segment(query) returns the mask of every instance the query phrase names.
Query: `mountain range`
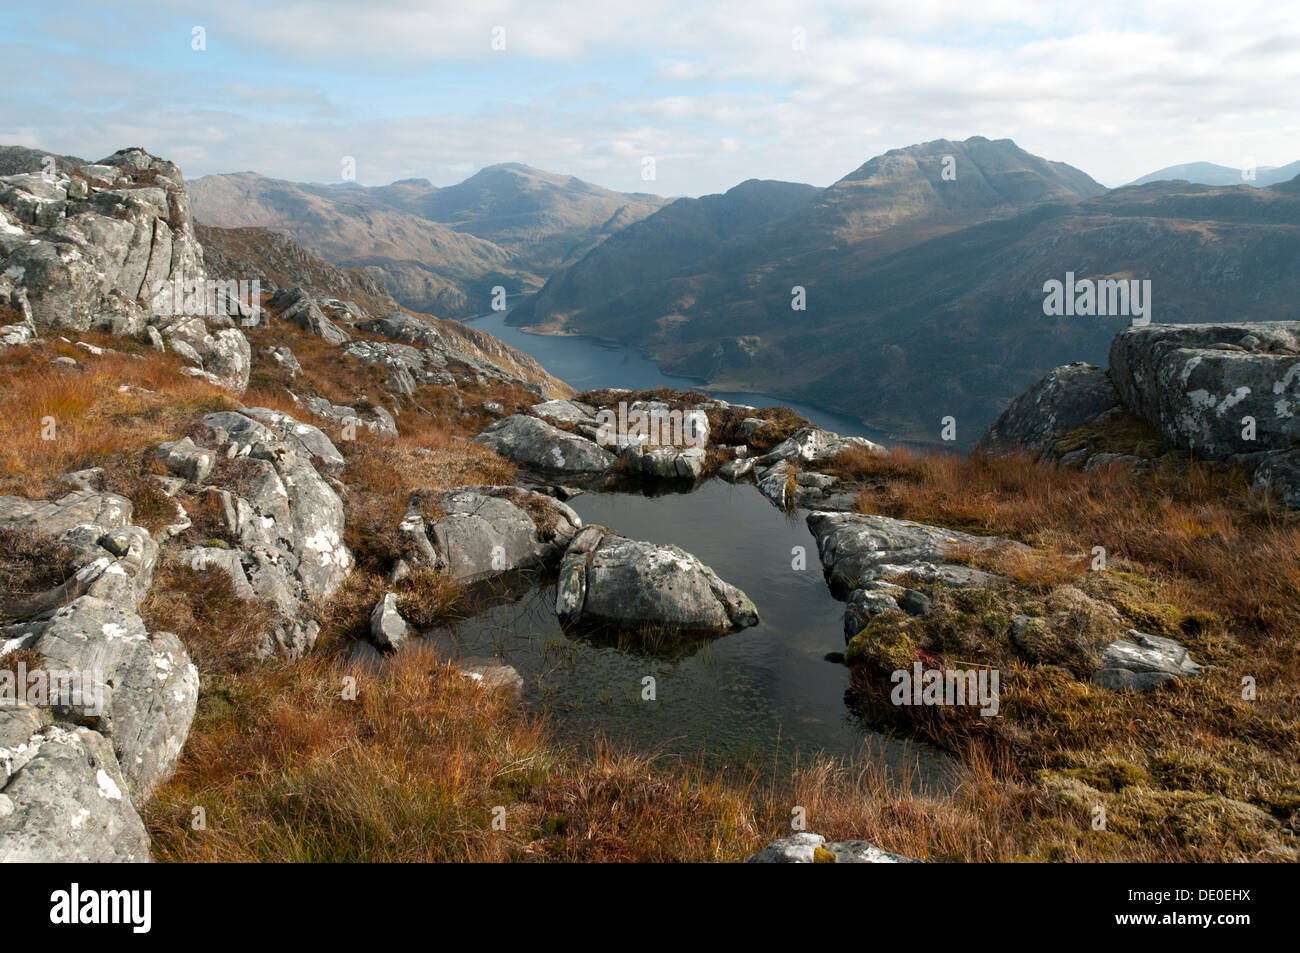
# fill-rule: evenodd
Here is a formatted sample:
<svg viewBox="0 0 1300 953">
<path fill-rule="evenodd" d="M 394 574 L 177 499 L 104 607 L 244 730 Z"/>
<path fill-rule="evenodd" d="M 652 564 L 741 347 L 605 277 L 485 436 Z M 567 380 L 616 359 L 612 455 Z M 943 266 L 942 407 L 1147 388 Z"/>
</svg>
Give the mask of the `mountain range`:
<svg viewBox="0 0 1300 953">
<path fill-rule="evenodd" d="M 334 264 L 372 269 L 387 285 L 396 299 L 406 307 L 449 317 L 465 317 L 489 311 L 492 288 L 500 285 L 511 295 L 538 289 L 550 274 L 577 259 L 609 235 L 657 210 L 665 200 L 650 194 L 624 194 L 604 189 L 573 177 L 544 172 L 516 163 L 488 166 L 460 184 L 440 189 L 424 179 L 410 179 L 375 188 L 351 183 L 325 185 L 293 183 L 249 172 L 204 176 L 187 185 L 196 219 L 204 225 L 223 227 L 262 226 L 282 231 Z"/>
<path fill-rule="evenodd" d="M 1259 167 L 1254 170 L 1254 179 L 1243 178 L 1243 168 L 1226 166 L 1205 162 L 1197 162 L 1170 166 L 1145 175 L 1127 184 L 1140 185 L 1156 181 L 1181 180 L 1196 184 L 1219 185 L 1224 186 L 1239 185 L 1270 186 L 1291 180 L 1300 173 L 1300 160 L 1280 167 Z"/>
<path fill-rule="evenodd" d="M 489 167 L 459 185 L 439 189 L 420 179 L 380 187 L 299 185 L 248 173 L 204 177 L 189 186 L 198 220 L 218 226 L 259 225 L 285 232 L 329 261 L 372 269 L 404 305 L 453 317 L 483 312 L 493 285 L 530 293 L 511 313 L 509 323 L 544 333 L 581 333 L 639 348 L 670 373 L 692 376 L 724 389 L 768 393 L 849 414 L 900 439 L 938 441 L 944 417 L 956 418 L 956 443 L 969 447 L 1013 397 L 1054 366 L 1080 360 L 1103 364 L 1110 340 L 1130 316 L 1045 316 L 1044 283 L 1076 278 L 1150 280 L 1154 322 L 1291 319 L 1300 285 L 1300 183 L 1253 184 L 1213 185 L 1166 179 L 1108 190 L 1081 170 L 1030 154 L 1008 139 L 927 142 L 876 156 L 829 187 L 751 179 L 721 194 L 673 200 L 616 192 L 515 164 Z"/>
</svg>

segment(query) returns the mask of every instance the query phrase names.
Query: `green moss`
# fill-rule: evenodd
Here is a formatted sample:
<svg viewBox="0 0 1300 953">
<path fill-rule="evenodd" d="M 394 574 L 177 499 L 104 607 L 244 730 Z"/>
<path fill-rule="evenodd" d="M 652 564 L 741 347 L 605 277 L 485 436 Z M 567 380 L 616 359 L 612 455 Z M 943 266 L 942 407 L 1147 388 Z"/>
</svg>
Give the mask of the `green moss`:
<svg viewBox="0 0 1300 953">
<path fill-rule="evenodd" d="M 814 848 L 814 863 L 837 863 L 837 856 L 832 852 L 819 845 Z"/>
<path fill-rule="evenodd" d="M 1101 422 L 1085 424 L 1067 433 L 1058 440 L 1053 451 L 1057 457 L 1088 447 L 1094 453 L 1113 453 L 1133 455 L 1146 458 L 1155 458 L 1167 452 L 1171 449 L 1161 438 L 1158 432 L 1142 418 L 1126 413 Z"/>
<path fill-rule="evenodd" d="M 1098 791 L 1115 793 L 1133 785 L 1140 784 L 1147 780 L 1147 775 L 1142 769 L 1126 761 L 1120 760 L 1108 760 L 1083 767 L 1064 770 L 1059 773 L 1066 777 L 1077 778 Z"/>
<path fill-rule="evenodd" d="M 918 656 L 918 646 L 909 630 L 910 617 L 900 611 L 890 610 L 873 617 L 868 623 L 850 642 L 845 654 L 845 661 L 851 665 L 866 665 L 883 673 L 909 668 Z"/>
</svg>

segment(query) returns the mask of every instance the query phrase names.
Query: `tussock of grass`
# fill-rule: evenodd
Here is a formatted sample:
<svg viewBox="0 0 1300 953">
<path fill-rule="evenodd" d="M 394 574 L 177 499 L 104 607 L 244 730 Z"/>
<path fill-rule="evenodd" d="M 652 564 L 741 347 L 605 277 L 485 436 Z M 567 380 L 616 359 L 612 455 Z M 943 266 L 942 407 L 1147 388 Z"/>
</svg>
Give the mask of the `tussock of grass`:
<svg viewBox="0 0 1300 953">
<path fill-rule="evenodd" d="M 1029 554 L 1006 549 L 957 555 L 959 559 L 1007 576 L 1007 583 L 989 590 L 956 591 L 918 584 L 933 600 L 933 612 L 921 618 L 884 612 L 863 629 L 847 651 L 863 716 L 913 731 L 955 751 L 973 743 L 1012 755 L 1018 777 L 1047 789 L 1052 804 L 1076 813 L 1102 803 L 1125 818 L 1094 842 L 1074 829 L 1042 827 L 1035 816 L 1019 819 L 1034 855 L 1049 859 L 1162 857 L 1181 860 L 1280 859 L 1294 856 L 1283 827 L 1300 804 L 1300 652 L 1291 636 L 1300 617 L 1300 521 L 1255 493 L 1237 469 L 1166 455 L 1149 477 L 1116 470 L 1088 474 L 1035 463 L 1026 457 L 963 459 L 898 452 L 873 457 L 851 451 L 836 462 L 842 473 L 863 483 L 858 510 L 1016 538 L 1036 546 Z M 1176 638 L 1207 668 L 1203 674 L 1148 694 L 1112 692 L 1089 684 L 1102 648 L 1131 628 Z M 990 666 L 1001 671 L 1001 713 L 996 720 L 970 719 L 969 713 L 941 708 L 895 708 L 888 704 L 888 672 L 919 660 L 928 667 Z M 1031 617 L 1018 646 L 1009 637 L 1014 615 Z M 1257 698 L 1242 699 L 1245 678 L 1257 683 Z M 1097 545 L 1105 549 L 1105 570 L 1096 570 Z M 1119 764 L 1126 783 L 1113 781 Z"/>
</svg>

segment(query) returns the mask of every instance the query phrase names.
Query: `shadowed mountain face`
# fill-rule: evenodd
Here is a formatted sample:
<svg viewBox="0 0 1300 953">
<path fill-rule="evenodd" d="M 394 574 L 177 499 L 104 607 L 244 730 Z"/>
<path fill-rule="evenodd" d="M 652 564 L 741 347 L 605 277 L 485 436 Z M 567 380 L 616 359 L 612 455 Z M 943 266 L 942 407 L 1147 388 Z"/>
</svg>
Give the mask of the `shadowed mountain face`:
<svg viewBox="0 0 1300 953">
<path fill-rule="evenodd" d="M 328 260 L 347 267 L 369 267 L 383 279 L 400 303 L 418 310 L 462 317 L 487 311 L 492 287 L 502 285 L 512 294 L 537 289 L 550 274 L 583 255 L 610 234 L 656 211 L 664 200 L 652 195 L 615 193 L 568 176 L 548 174 L 516 163 L 488 167 L 457 186 L 439 189 L 423 179 L 405 180 L 380 187 L 301 184 L 272 179 L 253 173 L 207 176 L 188 184 L 196 218 L 203 224 L 225 227 L 261 226 L 281 231 Z"/>
<path fill-rule="evenodd" d="M 1108 192 L 1077 169 L 1028 155 L 1007 140 L 928 143 L 877 157 L 829 188 L 781 209 L 749 183 L 721 196 L 679 201 L 598 247 L 513 312 L 510 322 L 541 329 L 585 332 L 640 347 L 672 373 L 698 376 L 733 390 L 772 391 L 854 416 L 903 438 L 940 440 L 942 418 L 956 417 L 958 444 L 969 447 L 1010 400 L 1054 366 L 1080 359 L 1103 364 L 1109 342 L 1131 316 L 1045 316 L 1044 282 L 1077 278 L 1150 279 L 1153 322 L 1292 318 L 1300 278 L 1300 182 L 1265 188 L 1226 188 L 1167 181 Z M 724 236 L 680 229 L 678 223 L 724 200 L 752 209 L 749 223 Z M 795 287 L 804 288 L 806 311 L 793 308 Z M 953 180 L 943 178 L 944 156 L 952 156 Z M 672 249 L 657 269 L 651 265 L 659 249 Z"/>
</svg>

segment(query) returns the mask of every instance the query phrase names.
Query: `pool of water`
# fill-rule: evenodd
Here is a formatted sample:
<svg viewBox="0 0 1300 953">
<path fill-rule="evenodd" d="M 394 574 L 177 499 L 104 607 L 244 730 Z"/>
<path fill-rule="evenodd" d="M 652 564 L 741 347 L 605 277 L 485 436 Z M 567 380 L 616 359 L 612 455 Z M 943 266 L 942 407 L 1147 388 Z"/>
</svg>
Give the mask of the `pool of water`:
<svg viewBox="0 0 1300 953">
<path fill-rule="evenodd" d="M 687 651 L 652 655 L 565 634 L 554 613 L 555 587 L 552 578 L 516 587 L 504 601 L 453 626 L 427 634 L 443 649 L 461 657 L 495 655 L 516 668 L 525 679 L 525 701 L 548 713 L 562 735 L 583 745 L 601 737 L 638 750 L 726 764 L 778 758 L 785 766 L 818 752 L 846 758 L 865 756 L 883 758 L 897 778 L 907 769 L 926 786 L 942 787 L 947 761 L 925 747 L 865 731 L 846 705 L 849 670 L 832 656 L 845 650 L 842 629 L 843 604 L 832 598 L 824 581 L 814 541 L 802 518 L 790 518 L 773 507 L 754 487 L 711 480 L 688 492 L 590 492 L 569 502 L 587 524 L 606 524 L 624 536 L 683 547 L 751 597 L 762 619 L 758 626 L 693 645 Z M 642 699 L 647 675 L 654 678 L 655 700 Z"/>
</svg>

